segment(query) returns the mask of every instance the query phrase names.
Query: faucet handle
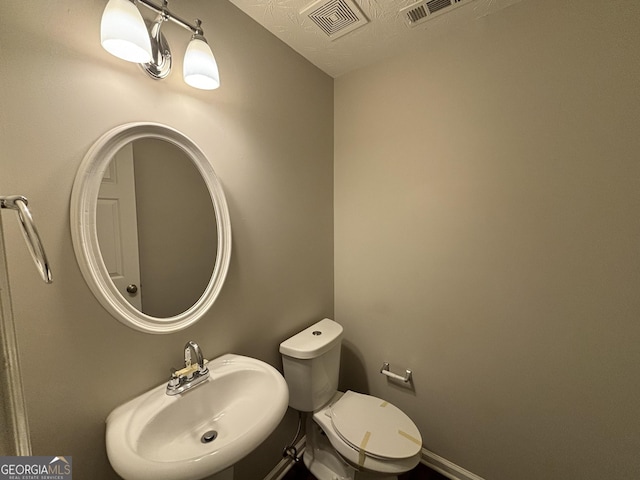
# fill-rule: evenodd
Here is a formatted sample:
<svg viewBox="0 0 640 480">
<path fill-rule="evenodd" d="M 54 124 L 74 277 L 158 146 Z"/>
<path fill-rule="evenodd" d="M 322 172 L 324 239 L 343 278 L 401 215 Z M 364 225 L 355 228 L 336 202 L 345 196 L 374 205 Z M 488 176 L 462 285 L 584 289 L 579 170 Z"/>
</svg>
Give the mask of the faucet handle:
<svg viewBox="0 0 640 480">
<path fill-rule="evenodd" d="M 207 368 L 208 360 L 206 359 L 204 359 L 202 363 L 202 365 L 198 365 L 198 373 L 202 375 L 208 373 L 208 366 Z"/>
<path fill-rule="evenodd" d="M 199 365 L 197 363 L 190 365 L 181 369 L 181 370 L 174 371 L 172 374 L 172 379 L 174 375 L 178 379 L 181 377 L 188 377 L 190 376 L 199 369 Z"/>
<path fill-rule="evenodd" d="M 176 387 L 179 385 L 180 381 L 179 376 L 176 374 L 177 372 L 175 368 L 171 368 L 171 375 L 168 383 L 168 387 Z"/>
</svg>

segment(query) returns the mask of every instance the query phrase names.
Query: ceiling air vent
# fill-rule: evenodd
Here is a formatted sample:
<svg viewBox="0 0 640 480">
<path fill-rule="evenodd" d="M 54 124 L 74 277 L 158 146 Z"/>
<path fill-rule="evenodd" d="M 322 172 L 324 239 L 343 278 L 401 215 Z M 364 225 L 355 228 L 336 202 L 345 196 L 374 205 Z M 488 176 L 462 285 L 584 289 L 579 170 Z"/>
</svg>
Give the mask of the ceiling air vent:
<svg viewBox="0 0 640 480">
<path fill-rule="evenodd" d="M 454 8 L 463 4 L 468 3 L 473 0 L 424 0 L 411 5 L 400 10 L 400 14 L 404 17 L 405 21 L 410 27 L 414 27 L 428 20 L 453 9 Z"/>
<path fill-rule="evenodd" d="M 323 32 L 332 40 L 336 39 L 368 23 L 368 20 L 352 0 L 319 0 L 300 11 L 300 16 L 307 16 Z"/>
</svg>

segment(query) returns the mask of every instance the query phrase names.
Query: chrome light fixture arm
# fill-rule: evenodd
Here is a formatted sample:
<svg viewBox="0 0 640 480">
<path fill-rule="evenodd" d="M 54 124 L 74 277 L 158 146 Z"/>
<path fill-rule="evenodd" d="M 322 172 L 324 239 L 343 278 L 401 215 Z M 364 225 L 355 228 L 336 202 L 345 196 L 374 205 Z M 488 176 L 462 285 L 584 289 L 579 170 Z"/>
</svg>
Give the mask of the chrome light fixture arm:
<svg viewBox="0 0 640 480">
<path fill-rule="evenodd" d="M 160 15 L 166 20 L 169 20 L 177 24 L 186 29 L 190 30 L 193 34 L 202 33 L 202 29 L 200 27 L 201 21 L 197 19 L 195 26 L 180 17 L 169 11 L 168 6 L 168 0 L 163 0 L 162 6 L 158 6 L 149 0 L 136 0 L 136 1 Z"/>
<path fill-rule="evenodd" d="M 142 69 L 154 79 L 163 79 L 170 73 L 172 65 L 172 58 L 169 45 L 165 37 L 161 31 L 161 26 L 169 18 L 161 12 L 152 23 L 145 21 L 149 30 L 152 56 L 150 62 L 138 64 Z"/>
<path fill-rule="evenodd" d="M 172 58 L 169 44 L 165 37 L 161 32 L 161 28 L 164 22 L 170 21 L 192 32 L 192 36 L 204 34 L 201 25 L 201 20 L 196 19 L 195 26 L 185 20 L 169 11 L 168 6 L 168 0 L 164 0 L 161 6 L 156 5 L 152 2 L 148 0 L 138 0 L 136 1 L 158 14 L 153 23 L 146 21 L 150 36 L 152 57 L 150 62 L 139 64 L 142 69 L 150 76 L 155 79 L 162 79 L 168 76 L 172 67 Z"/>
</svg>

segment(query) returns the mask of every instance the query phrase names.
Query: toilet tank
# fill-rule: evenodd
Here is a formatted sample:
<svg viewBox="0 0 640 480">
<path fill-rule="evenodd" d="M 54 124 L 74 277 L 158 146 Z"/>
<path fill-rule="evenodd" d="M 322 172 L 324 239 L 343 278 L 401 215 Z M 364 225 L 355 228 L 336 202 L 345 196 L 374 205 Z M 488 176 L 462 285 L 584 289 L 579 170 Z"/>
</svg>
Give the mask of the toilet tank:
<svg viewBox="0 0 640 480">
<path fill-rule="evenodd" d="M 285 379 L 289 389 L 289 406 L 299 411 L 310 412 L 317 410 L 329 402 L 337 391 L 339 373 L 341 341 L 343 329 L 339 324 L 330 319 L 325 318 L 281 343 L 279 351 L 282 355 Z"/>
</svg>

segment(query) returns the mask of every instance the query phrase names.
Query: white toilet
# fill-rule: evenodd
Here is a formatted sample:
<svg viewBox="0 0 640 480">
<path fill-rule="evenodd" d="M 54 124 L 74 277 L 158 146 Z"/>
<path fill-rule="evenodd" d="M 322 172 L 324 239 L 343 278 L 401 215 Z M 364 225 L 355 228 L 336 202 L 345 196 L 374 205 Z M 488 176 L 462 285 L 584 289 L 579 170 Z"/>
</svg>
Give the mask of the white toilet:
<svg viewBox="0 0 640 480">
<path fill-rule="evenodd" d="M 358 480 L 373 479 L 396 480 L 398 474 L 411 470 L 419 463 L 422 440 L 418 429 L 408 416 L 395 406 L 379 398 L 350 391 L 343 393 L 337 391 L 340 362 L 340 352 L 343 328 L 331 319 L 323 319 L 280 344 L 280 352 L 283 358 L 284 374 L 289 390 L 289 406 L 303 412 L 313 412 L 308 418 L 306 429 L 306 445 L 303 458 L 306 466 L 318 480 Z"/>
</svg>

